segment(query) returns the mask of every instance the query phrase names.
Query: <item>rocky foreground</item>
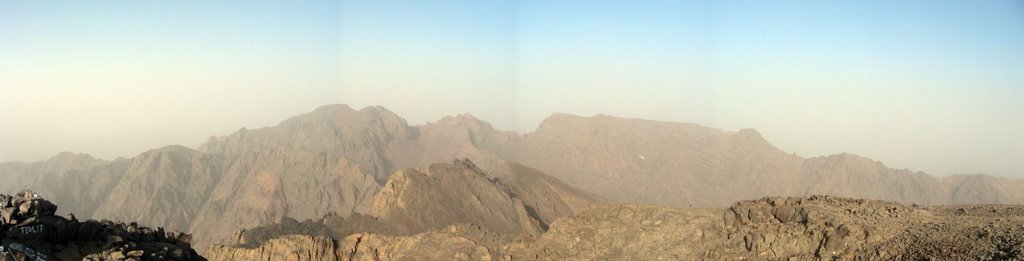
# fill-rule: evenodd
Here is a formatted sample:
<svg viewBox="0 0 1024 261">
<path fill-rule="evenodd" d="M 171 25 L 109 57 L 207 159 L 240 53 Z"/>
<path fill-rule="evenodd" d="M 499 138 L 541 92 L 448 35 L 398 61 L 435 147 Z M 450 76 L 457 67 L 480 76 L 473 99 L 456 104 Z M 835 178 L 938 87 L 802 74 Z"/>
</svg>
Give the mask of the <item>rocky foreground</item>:
<svg viewBox="0 0 1024 261">
<path fill-rule="evenodd" d="M 70 213 L 68 217 L 56 216 L 57 206 L 31 191 L 25 190 L 13 196 L 0 194 L 0 260 L 205 260 L 190 247 L 191 235 L 174 232 L 166 232 L 161 228 L 152 229 L 132 223 L 128 224 L 93 220 L 79 221 Z"/>
<path fill-rule="evenodd" d="M 494 240 L 491 233 L 477 226 L 460 224 L 412 235 L 393 235 L 386 233 L 351 232 L 343 237 L 309 231 L 325 231 L 346 223 L 345 219 L 336 217 L 315 221 L 297 222 L 292 220 L 239 233 L 234 246 L 213 246 L 206 252 L 212 260 L 312 259 L 317 260 L 607 260 L 736 260 L 740 259 L 827 260 L 1017 260 L 1024 258 L 1024 207 L 1005 205 L 977 205 L 925 207 L 890 202 L 818 196 L 800 198 L 777 197 L 738 202 L 726 209 L 697 209 L 639 205 L 598 204 L 556 221 L 541 235 L 523 234 L 511 240 Z"/>
</svg>

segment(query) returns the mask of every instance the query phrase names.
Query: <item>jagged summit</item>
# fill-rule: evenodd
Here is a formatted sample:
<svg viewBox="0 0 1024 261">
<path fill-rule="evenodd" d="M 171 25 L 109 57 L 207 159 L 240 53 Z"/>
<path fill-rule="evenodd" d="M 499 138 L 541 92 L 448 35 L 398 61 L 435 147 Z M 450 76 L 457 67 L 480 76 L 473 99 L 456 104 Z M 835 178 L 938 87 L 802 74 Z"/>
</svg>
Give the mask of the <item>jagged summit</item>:
<svg viewBox="0 0 1024 261">
<path fill-rule="evenodd" d="M 429 124 L 433 124 L 456 125 L 467 125 L 476 126 L 485 125 L 488 127 L 492 126 L 488 122 L 481 120 L 473 115 L 468 113 L 464 113 L 453 116 L 445 116 L 438 120 L 434 122 L 426 123 Z"/>
<path fill-rule="evenodd" d="M 94 160 L 95 158 L 88 154 L 84 153 L 76 153 L 68 151 L 63 151 L 52 157 L 46 160 L 49 161 L 63 161 L 70 160 L 83 159 Z"/>
<path fill-rule="evenodd" d="M 50 166 L 49 170 L 70 169 L 86 169 L 108 163 L 106 161 L 97 159 L 88 154 L 82 153 L 75 153 L 64 151 L 46 160 L 43 164 Z"/>
</svg>

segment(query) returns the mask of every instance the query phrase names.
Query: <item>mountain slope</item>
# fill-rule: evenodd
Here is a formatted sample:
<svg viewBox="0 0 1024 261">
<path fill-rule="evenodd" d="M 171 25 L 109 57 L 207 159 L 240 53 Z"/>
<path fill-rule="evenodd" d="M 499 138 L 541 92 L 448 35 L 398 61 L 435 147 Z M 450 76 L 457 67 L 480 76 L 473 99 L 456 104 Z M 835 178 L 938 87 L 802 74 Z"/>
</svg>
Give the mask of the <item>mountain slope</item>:
<svg viewBox="0 0 1024 261">
<path fill-rule="evenodd" d="M 129 165 L 118 183 L 98 208 L 94 216 L 98 218 L 117 220 L 134 220 L 147 224 L 161 224 L 167 228 L 179 231 L 188 231 L 192 221 L 206 201 L 207 196 L 219 180 L 222 161 L 219 156 L 207 154 L 179 146 L 170 146 L 146 152 L 130 160 Z"/>
<path fill-rule="evenodd" d="M 498 169 L 501 173 L 486 173 L 469 160 L 462 159 L 446 163 L 435 163 L 427 167 L 401 170 L 395 173 L 381 191 L 377 194 L 367 215 L 357 213 L 347 217 L 328 215 L 317 221 L 298 222 L 287 218 L 275 224 L 242 230 L 236 234 L 234 246 L 214 245 L 208 251 L 212 259 L 263 258 L 294 254 L 314 259 L 331 258 L 382 251 L 392 258 L 438 256 L 461 253 L 489 253 L 487 249 L 521 238 L 536 237 L 545 231 L 547 222 L 573 214 L 598 202 L 594 195 L 571 188 L 544 173 L 514 164 L 506 164 Z M 342 246 L 336 249 L 326 248 L 317 245 Z M 312 249 L 295 244 L 313 244 Z"/>
<path fill-rule="evenodd" d="M 531 168 L 515 163 L 503 163 L 495 166 L 487 171 L 488 176 L 493 177 L 504 187 L 509 194 L 521 200 L 527 209 L 540 223 L 541 228 L 546 230 L 550 223 L 560 217 L 569 216 L 584 208 L 588 207 L 596 202 L 607 201 L 599 196 L 570 186 L 547 174 Z"/>
<path fill-rule="evenodd" d="M 97 208 L 106 200 L 111 190 L 121 179 L 128 166 L 127 160 L 117 160 L 110 162 L 96 159 L 86 154 L 78 154 L 63 152 L 45 161 L 32 163 L 6 163 L 0 164 L 0 177 L 5 181 L 0 183 L 2 193 L 14 193 L 24 188 L 30 188 L 34 191 L 63 206 L 62 210 L 71 213 L 84 217 L 92 217 Z"/>
<path fill-rule="evenodd" d="M 428 167 L 419 169 L 407 169 L 395 173 L 375 198 L 368 213 L 400 231 L 416 233 L 445 228 L 450 225 L 464 223 L 474 224 L 497 234 L 510 236 L 539 234 L 541 229 L 537 219 L 531 216 L 520 198 L 515 198 L 488 177 L 469 160 L 458 160 L 450 164 L 432 164 Z"/>
</svg>

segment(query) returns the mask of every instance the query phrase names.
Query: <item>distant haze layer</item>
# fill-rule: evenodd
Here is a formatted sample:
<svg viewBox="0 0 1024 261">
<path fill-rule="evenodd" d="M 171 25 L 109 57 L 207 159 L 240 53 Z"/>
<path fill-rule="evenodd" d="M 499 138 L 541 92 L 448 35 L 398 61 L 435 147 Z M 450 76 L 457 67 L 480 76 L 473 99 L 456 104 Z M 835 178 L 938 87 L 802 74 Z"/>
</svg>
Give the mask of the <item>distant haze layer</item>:
<svg viewBox="0 0 1024 261">
<path fill-rule="evenodd" d="M 1024 4 L 1018 1 L 933 1 L 923 4 L 864 1 L 837 4 L 814 1 L 740 3 L 665 1 L 595 3 L 591 1 L 390 1 L 386 3 L 357 1 L 231 3 L 203 1 L 148 2 L 4 1 L 0 11 L 0 161 L 40 161 L 63 151 L 88 153 L 101 158 L 129 157 L 166 144 L 200 145 L 211 135 L 225 135 L 242 127 L 261 128 L 325 104 L 346 103 L 356 107 L 383 105 L 416 124 L 459 113 L 471 113 L 494 124 L 499 129 L 532 132 L 541 120 L 556 112 L 589 115 L 601 114 L 699 124 L 731 130 L 753 128 L 784 151 L 810 156 L 847 152 L 870 156 L 892 167 L 926 171 L 934 175 L 980 173 L 1024 178 L 1024 51 Z"/>
</svg>

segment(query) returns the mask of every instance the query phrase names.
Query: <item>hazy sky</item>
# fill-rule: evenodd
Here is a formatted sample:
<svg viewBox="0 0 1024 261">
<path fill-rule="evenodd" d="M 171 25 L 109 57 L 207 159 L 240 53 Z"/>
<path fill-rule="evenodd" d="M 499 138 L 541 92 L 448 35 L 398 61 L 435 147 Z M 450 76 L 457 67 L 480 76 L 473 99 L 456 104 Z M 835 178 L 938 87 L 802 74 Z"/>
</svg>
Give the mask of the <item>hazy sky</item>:
<svg viewBox="0 0 1024 261">
<path fill-rule="evenodd" d="M 501 129 L 529 132 L 550 113 L 599 114 L 696 123 L 731 130 L 754 127 L 779 148 L 805 157 L 848 152 L 875 158 L 892 167 L 926 171 L 934 175 L 981 173 L 1024 178 L 1024 2 L 1014 1 L 341 1 L 0 1 L 0 161 L 41 161 L 61 151 L 85 152 L 101 158 L 130 157 L 149 149 L 174 144 L 196 147 L 212 135 L 225 135 L 242 127 L 261 128 L 325 104 L 347 103 L 357 108 L 381 104 L 417 125 L 453 114 L 469 112 Z"/>
</svg>

